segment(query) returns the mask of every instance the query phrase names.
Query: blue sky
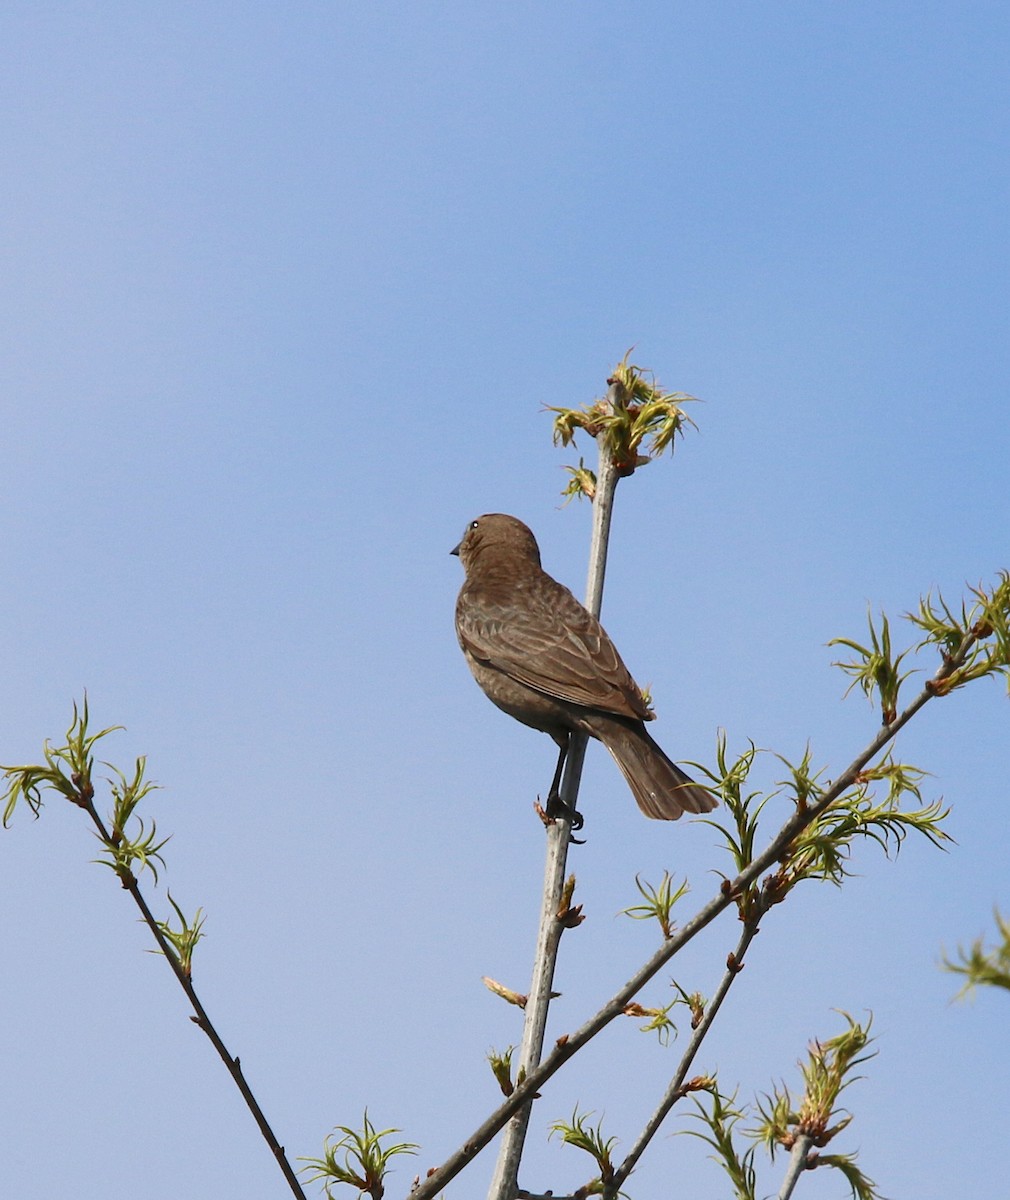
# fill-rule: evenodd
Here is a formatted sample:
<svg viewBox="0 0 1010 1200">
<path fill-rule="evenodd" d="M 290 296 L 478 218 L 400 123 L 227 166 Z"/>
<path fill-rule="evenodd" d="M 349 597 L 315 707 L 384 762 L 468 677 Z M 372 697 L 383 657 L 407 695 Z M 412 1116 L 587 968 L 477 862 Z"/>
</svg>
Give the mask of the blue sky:
<svg viewBox="0 0 1010 1200">
<path fill-rule="evenodd" d="M 1010 13 L 999 4 L 348 4 L 8 4 L 0 16 L 2 547 L 2 762 L 27 761 L 67 727 L 72 703 L 87 687 L 95 723 L 128 726 L 105 751 L 120 766 L 148 754 L 173 897 L 209 913 L 195 980 L 291 1154 L 314 1155 L 330 1127 L 369 1115 L 424 1146 L 394 1179 L 393 1195 L 456 1146 L 496 1102 L 484 1052 L 519 1039 L 516 1016 L 481 988 L 482 974 L 526 987 L 543 844 L 529 805 L 551 778 L 553 745 L 494 711 L 471 682 L 451 627 L 460 566 L 447 554 L 472 516 L 513 511 L 536 530 L 549 571 L 582 592 L 590 513 L 559 504 L 569 452 L 554 449 L 543 405 L 590 402 L 628 347 L 670 387 L 696 395 L 698 432 L 620 489 L 603 619 L 660 714 L 654 733 L 675 758 L 712 760 L 717 730 L 798 759 L 808 741 L 830 777 L 872 737 L 878 718 L 831 667 L 830 637 L 863 635 L 867 605 L 898 617 L 932 587 L 951 598 L 1009 565 L 1006 421 Z M 952 804 L 950 853 L 910 842 L 894 863 L 865 846 L 844 889 L 808 886 L 770 916 L 701 1063 L 745 1099 L 794 1073 L 808 1038 L 838 1032 L 837 1008 L 874 1015 L 879 1054 L 847 1096 L 857 1119 L 836 1148 L 856 1150 L 885 1195 L 991 1194 L 1002 1178 L 1002 1127 L 1010 1074 L 1002 996 L 956 1006 L 938 956 L 989 928 L 993 903 L 1010 910 L 1003 750 L 1009 714 L 1003 685 L 987 682 L 928 707 L 899 740 L 900 755 L 932 772 L 925 794 Z M 51 802 L 37 824 L 22 812 L 1 839 L 4 957 L 0 1173 L 11 1196 L 263 1197 L 285 1194 L 265 1147 L 107 871 L 79 814 Z M 580 1023 L 653 949 L 653 933 L 614 915 L 636 899 L 633 876 L 688 875 L 700 904 L 725 866 L 710 829 L 646 823 L 606 755 L 593 749 L 582 788 L 588 840 L 571 861 L 590 920 L 564 943 L 553 1034 Z M 611 1030 L 538 1103 L 524 1184 L 534 1189 L 577 1187 L 587 1168 L 544 1133 L 579 1102 L 628 1145 L 675 1067 L 676 1048 L 662 1051 L 631 1026 Z M 662 1138 L 630 1183 L 632 1196 L 725 1194 L 721 1174 L 694 1139 Z M 737 931 L 727 916 L 675 966 L 679 982 L 710 992 Z M 480 1195 L 491 1168 L 489 1154 L 448 1195 Z M 803 1181 L 805 1197 L 844 1196 L 845 1186 L 821 1173 Z M 781 777 L 770 756 L 754 774 L 762 786 Z"/>
</svg>

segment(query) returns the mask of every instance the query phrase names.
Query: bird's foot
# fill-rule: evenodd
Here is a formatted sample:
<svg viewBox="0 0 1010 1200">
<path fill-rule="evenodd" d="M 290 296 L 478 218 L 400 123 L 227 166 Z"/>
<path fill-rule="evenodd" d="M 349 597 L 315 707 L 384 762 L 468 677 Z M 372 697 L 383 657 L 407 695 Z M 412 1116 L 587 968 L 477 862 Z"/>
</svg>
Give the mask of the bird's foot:
<svg viewBox="0 0 1010 1200">
<path fill-rule="evenodd" d="M 584 817 L 574 808 L 565 803 L 555 791 L 548 798 L 545 813 L 548 822 L 560 819 L 567 821 L 573 832 L 581 829 L 584 824 Z M 572 837 L 572 841 L 576 844 L 584 844 L 583 840 Z"/>
</svg>

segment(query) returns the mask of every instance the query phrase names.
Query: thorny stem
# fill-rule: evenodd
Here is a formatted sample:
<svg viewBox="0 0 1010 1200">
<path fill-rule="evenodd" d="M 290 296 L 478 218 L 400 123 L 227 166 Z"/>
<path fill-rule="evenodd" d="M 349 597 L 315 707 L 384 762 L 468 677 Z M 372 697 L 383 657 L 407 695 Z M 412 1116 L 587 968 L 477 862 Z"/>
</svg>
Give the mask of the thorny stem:
<svg viewBox="0 0 1010 1200">
<path fill-rule="evenodd" d="M 706 1006 L 702 1019 L 694 1032 L 675 1073 L 660 1103 L 629 1152 L 617 1169 L 603 1194 L 606 1200 L 613 1200 L 675 1104 L 687 1094 L 684 1087 L 690 1068 L 730 988 L 742 969 L 745 955 L 758 931 L 762 910 L 752 915 L 746 922 L 736 947 L 727 960 L 727 967 L 715 992 Z"/>
<path fill-rule="evenodd" d="M 764 850 L 733 880 L 728 883 L 653 955 L 627 983 L 574 1033 L 559 1038 L 550 1054 L 468 1138 L 464 1143 L 410 1193 L 410 1200 L 431 1200 L 482 1150 L 505 1124 L 571 1057 L 624 1011 L 625 1007 L 667 962 L 718 916 L 748 887 L 781 858 L 793 840 L 852 786 L 865 767 L 938 692 L 937 687 L 962 665 L 980 635 L 969 631 L 954 654 L 947 658 L 923 690 L 901 714 L 882 729 L 815 803 L 796 811 Z"/>
<path fill-rule="evenodd" d="M 208 1037 L 232 1077 L 261 1132 L 294 1196 L 301 1200 L 306 1200 L 306 1196 L 285 1154 L 246 1080 L 242 1071 L 239 1058 L 231 1055 L 217 1032 L 195 990 L 190 977 L 185 972 L 159 926 L 140 888 L 137 878 L 129 871 L 116 872 L 123 886 L 134 899 L 163 956 L 171 968 L 196 1015 L 190 1018 Z M 89 796 L 79 791 L 77 803 L 87 812 L 97 829 L 100 839 L 107 845 L 111 844 L 112 838 Z"/>
<path fill-rule="evenodd" d="M 567 855 L 571 834 L 571 824 L 562 818 L 547 827 L 547 845 L 541 910 L 532 980 L 526 1005 L 518 1079 L 533 1072 L 541 1062 L 552 988 L 562 930 L 558 912 L 565 880 Z M 595 617 L 600 615 L 614 496 L 619 476 L 601 436 L 597 487 L 593 502 L 593 524 L 586 592 L 586 607 Z M 510 1200 L 517 1192 L 517 1177 L 532 1108 L 531 1100 L 515 1111 L 504 1132 L 489 1194 L 489 1200 Z M 570 811 L 575 811 L 587 742 L 586 735 L 572 733 L 559 796 Z M 610 400 L 614 402 L 616 385 L 611 385 Z"/>
<path fill-rule="evenodd" d="M 789 1200 L 800 1176 L 809 1164 L 808 1160 L 813 1143 L 810 1135 L 801 1133 L 797 1135 L 792 1147 L 789 1164 L 780 1191 L 778 1200 Z"/>
</svg>

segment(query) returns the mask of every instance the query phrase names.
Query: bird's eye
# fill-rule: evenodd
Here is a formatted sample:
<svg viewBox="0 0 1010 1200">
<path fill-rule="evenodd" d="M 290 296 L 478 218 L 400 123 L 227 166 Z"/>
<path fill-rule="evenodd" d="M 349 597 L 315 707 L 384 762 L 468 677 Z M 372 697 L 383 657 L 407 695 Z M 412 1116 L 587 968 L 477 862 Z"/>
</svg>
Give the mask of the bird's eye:
<svg viewBox="0 0 1010 1200">
<path fill-rule="evenodd" d="M 470 527 L 471 529 L 475 529 L 479 526 L 479 521 L 477 520 L 473 520 Z"/>
</svg>

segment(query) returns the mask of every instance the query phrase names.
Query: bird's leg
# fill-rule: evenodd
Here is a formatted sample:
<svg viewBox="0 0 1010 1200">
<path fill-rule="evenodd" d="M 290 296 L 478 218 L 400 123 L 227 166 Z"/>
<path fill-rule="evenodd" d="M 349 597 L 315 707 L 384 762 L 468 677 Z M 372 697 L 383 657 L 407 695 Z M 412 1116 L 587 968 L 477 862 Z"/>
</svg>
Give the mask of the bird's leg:
<svg viewBox="0 0 1010 1200">
<path fill-rule="evenodd" d="M 553 779 L 547 796 L 546 812 L 549 817 L 556 818 L 561 817 L 567 820 L 571 826 L 572 830 L 577 830 L 582 828 L 584 821 L 582 816 L 579 812 L 562 801 L 560 794 L 560 786 L 563 772 L 567 757 L 570 739 L 570 734 L 553 735 L 559 746 L 559 754 Z"/>
<path fill-rule="evenodd" d="M 564 740 L 559 743 L 559 754 L 555 771 L 547 798 L 547 810 L 550 815 L 555 815 L 551 810 L 562 804 L 560 796 L 560 785 L 568 751 L 569 736 L 565 735 Z"/>
</svg>

